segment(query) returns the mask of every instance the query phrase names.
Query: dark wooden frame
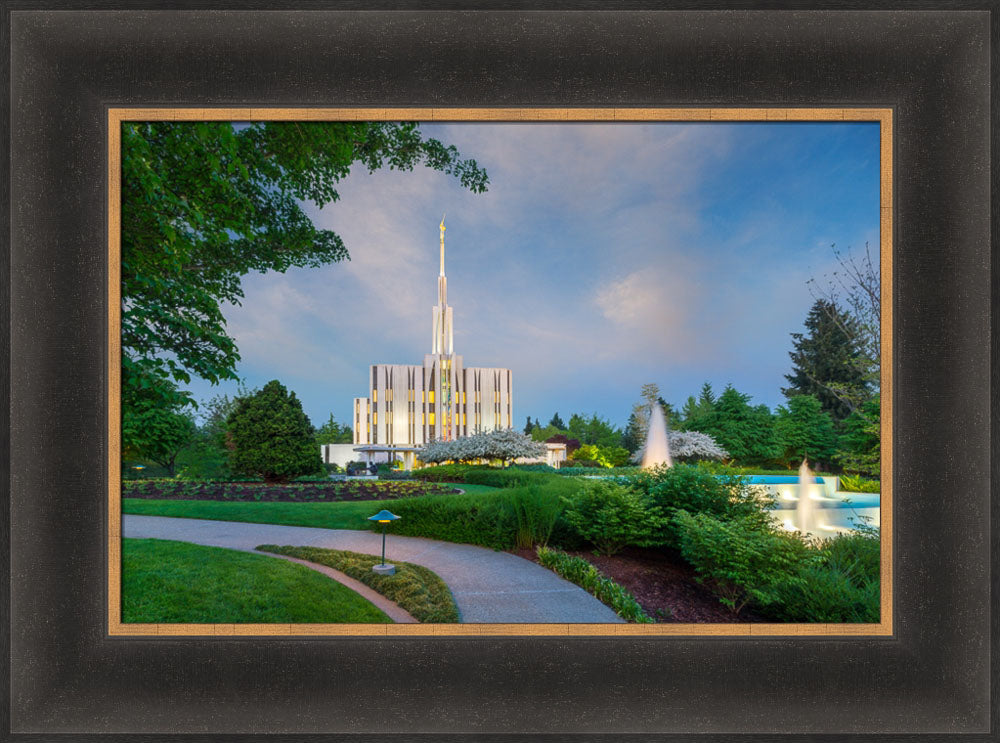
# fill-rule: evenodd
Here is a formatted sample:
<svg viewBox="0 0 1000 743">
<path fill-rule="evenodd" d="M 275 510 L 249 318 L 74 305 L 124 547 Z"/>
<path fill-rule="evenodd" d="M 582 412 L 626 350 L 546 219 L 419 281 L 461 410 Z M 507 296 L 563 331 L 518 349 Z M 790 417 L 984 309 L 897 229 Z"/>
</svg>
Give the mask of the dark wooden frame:
<svg viewBox="0 0 1000 743">
<path fill-rule="evenodd" d="M 3 524 L 9 668 L 3 702 L 5 737 L 71 732 L 95 741 L 110 733 L 171 733 L 202 740 L 233 732 L 248 740 L 280 733 L 283 740 L 334 739 L 333 733 L 357 733 L 357 739 L 457 738 L 561 740 L 585 733 L 612 740 L 625 733 L 727 740 L 754 733 L 835 734 L 880 738 L 906 733 L 992 740 L 995 618 L 990 625 L 997 517 L 988 507 L 998 472 L 989 455 L 997 399 L 991 377 L 991 223 L 990 98 L 1000 100 L 990 69 L 990 41 L 997 42 L 995 4 L 938 12 L 593 12 L 582 2 L 576 12 L 372 12 L 303 13 L 102 11 L 51 4 L 7 6 L 3 30 L 10 42 L 9 169 L 10 311 L 4 315 L 10 421 L 10 521 Z M 346 106 L 882 106 L 894 109 L 894 335 L 895 635 L 881 638 L 124 638 L 106 636 L 105 477 L 105 176 L 106 110 L 115 105 L 331 105 Z"/>
</svg>

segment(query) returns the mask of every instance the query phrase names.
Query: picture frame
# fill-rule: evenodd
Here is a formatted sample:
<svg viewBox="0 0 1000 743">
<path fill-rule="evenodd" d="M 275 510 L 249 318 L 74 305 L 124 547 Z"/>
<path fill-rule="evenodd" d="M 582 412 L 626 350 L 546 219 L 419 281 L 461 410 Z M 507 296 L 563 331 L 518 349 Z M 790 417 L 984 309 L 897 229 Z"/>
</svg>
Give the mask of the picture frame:
<svg viewBox="0 0 1000 743">
<path fill-rule="evenodd" d="M 861 735 L 876 738 L 897 734 L 988 736 L 993 717 L 990 569 L 997 525 L 988 505 L 996 472 L 989 456 L 994 396 L 990 378 L 990 169 L 991 11 L 670 11 L 666 5 L 635 11 L 476 11 L 351 10 L 191 11 L 7 9 L 11 50 L 10 313 L 10 519 L 3 532 L 9 561 L 10 663 L 6 733 L 10 738 L 67 733 L 96 739 L 114 733 L 210 736 L 408 739 L 420 734 L 461 739 L 693 734 L 718 739 L 765 733 Z M 106 390 L 105 119 L 110 106 L 318 106 L 333 100 L 346 107 L 811 107 L 880 106 L 894 112 L 894 438 L 894 634 L 882 637 L 413 637 L 402 638 L 116 637 L 107 632 L 106 481 Z M 942 489 L 961 494 L 962 508 L 948 507 Z"/>
</svg>

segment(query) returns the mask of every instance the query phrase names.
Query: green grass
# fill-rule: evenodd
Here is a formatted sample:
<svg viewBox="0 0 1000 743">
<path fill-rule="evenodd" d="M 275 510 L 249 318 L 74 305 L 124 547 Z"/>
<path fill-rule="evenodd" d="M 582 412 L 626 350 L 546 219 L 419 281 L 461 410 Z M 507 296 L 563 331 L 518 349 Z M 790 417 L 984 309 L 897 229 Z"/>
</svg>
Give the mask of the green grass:
<svg viewBox="0 0 1000 743">
<path fill-rule="evenodd" d="M 124 498 L 122 502 L 122 513 L 131 514 L 287 525 L 341 529 L 369 529 L 372 525 L 366 519 L 386 506 L 384 501 L 331 502 L 327 503 L 197 501 L 179 500 L 153 500 Z"/>
<path fill-rule="evenodd" d="M 470 483 L 442 483 L 462 490 L 467 494 L 484 494 L 496 492 L 499 488 L 493 486 Z"/>
<path fill-rule="evenodd" d="M 122 513 L 144 515 L 315 527 L 335 529 L 372 529 L 372 524 L 366 519 L 384 508 L 392 510 L 396 501 L 389 503 L 385 501 L 300 502 L 167 500 L 126 498 L 122 498 Z M 466 490 L 466 495 L 484 495 L 497 492 L 498 488 L 455 482 L 454 486 Z M 441 498 L 448 498 L 453 496 L 435 496 Z"/>
<path fill-rule="evenodd" d="M 372 604 L 341 584 L 306 567 L 266 556 L 175 541 L 148 539 L 122 539 L 122 622 L 131 623 L 384 623 L 393 621 Z"/>
<path fill-rule="evenodd" d="M 372 566 L 381 562 L 380 557 L 340 550 L 306 547 L 260 545 L 258 550 L 289 556 L 334 568 L 363 583 L 397 604 L 422 623 L 454 623 L 459 621 L 457 608 L 448 586 L 432 571 L 422 566 L 393 560 L 396 570 L 395 576 L 376 575 L 372 570 Z"/>
</svg>

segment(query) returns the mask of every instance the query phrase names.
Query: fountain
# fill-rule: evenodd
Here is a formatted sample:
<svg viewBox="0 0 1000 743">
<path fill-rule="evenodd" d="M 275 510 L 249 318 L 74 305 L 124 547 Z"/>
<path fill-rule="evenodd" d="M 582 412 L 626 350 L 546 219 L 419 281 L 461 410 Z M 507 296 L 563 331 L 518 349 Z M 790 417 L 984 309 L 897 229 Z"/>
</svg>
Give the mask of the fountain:
<svg viewBox="0 0 1000 743">
<path fill-rule="evenodd" d="M 661 406 L 653 403 L 650 417 L 650 421 L 640 467 L 645 469 L 663 465 L 671 467 L 673 463 L 670 454 L 666 422 Z"/>
<path fill-rule="evenodd" d="M 804 458 L 799 469 L 799 478 L 798 497 L 796 507 L 796 528 L 801 532 L 814 531 L 815 510 L 814 495 L 817 489 L 815 477 L 808 465 L 808 461 Z"/>
</svg>

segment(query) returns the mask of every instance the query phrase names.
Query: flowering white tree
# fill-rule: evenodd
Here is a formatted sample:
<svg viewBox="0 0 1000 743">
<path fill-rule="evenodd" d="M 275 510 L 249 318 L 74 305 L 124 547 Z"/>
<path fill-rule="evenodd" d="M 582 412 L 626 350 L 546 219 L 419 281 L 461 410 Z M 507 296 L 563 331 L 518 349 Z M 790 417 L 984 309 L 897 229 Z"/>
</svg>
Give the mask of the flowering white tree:
<svg viewBox="0 0 1000 743">
<path fill-rule="evenodd" d="M 729 453 L 716 443 L 712 436 L 698 431 L 679 431 L 669 430 L 668 435 L 668 444 L 671 456 L 676 459 L 690 460 L 695 459 L 709 459 L 722 460 L 729 457 Z M 635 462 L 641 462 L 644 450 L 640 449 L 631 459 Z"/>
<path fill-rule="evenodd" d="M 544 443 L 534 442 L 530 436 L 513 429 L 505 429 L 476 434 L 447 441 L 435 441 L 428 444 L 416 453 L 416 458 L 425 463 L 438 463 L 446 461 L 467 462 L 485 459 L 499 459 L 505 464 L 518 458 L 544 456 L 546 449 Z"/>
</svg>

